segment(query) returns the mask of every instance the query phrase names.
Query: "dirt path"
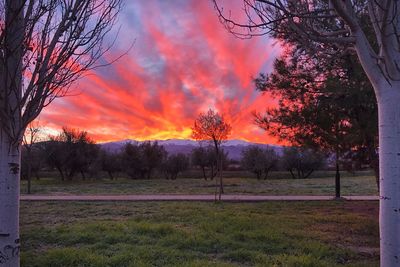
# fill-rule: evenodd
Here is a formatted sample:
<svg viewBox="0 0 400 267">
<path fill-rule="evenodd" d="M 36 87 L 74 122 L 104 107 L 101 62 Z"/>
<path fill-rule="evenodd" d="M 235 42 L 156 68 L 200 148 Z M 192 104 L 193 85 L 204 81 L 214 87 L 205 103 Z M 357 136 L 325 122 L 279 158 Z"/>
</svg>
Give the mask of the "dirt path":
<svg viewBox="0 0 400 267">
<path fill-rule="evenodd" d="M 215 195 L 191 195 L 169 194 L 147 194 L 145 195 L 21 195 L 20 200 L 23 201 L 215 201 Z M 253 195 L 222 195 L 222 200 L 226 202 L 252 202 L 275 201 L 325 201 L 335 199 L 331 196 L 275 196 Z M 371 201 L 378 200 L 379 196 L 343 196 L 343 200 L 366 201 Z"/>
</svg>

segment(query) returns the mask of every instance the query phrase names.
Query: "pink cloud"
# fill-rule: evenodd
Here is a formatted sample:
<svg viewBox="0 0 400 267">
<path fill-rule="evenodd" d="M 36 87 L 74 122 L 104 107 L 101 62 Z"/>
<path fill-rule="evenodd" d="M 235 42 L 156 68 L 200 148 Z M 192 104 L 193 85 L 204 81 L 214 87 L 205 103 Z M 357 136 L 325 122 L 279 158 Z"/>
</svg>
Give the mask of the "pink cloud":
<svg viewBox="0 0 400 267">
<path fill-rule="evenodd" d="M 106 141 L 130 138 L 140 139 L 169 138 L 190 138 L 190 128 L 199 112 L 214 108 L 221 112 L 233 124 L 232 138 L 268 143 L 277 142 L 253 125 L 252 110 L 263 110 L 274 103 L 270 98 L 255 92 L 251 77 L 266 71 L 265 66 L 271 66 L 274 58 L 279 52 L 279 47 L 273 47 L 266 38 L 258 38 L 247 40 L 240 40 L 229 34 L 219 22 L 211 3 L 207 1 L 161 1 L 153 0 L 128 2 L 121 19 L 124 25 L 120 33 L 135 34 L 136 42 L 129 54 L 110 66 L 94 71 L 79 82 L 79 95 L 56 100 L 41 116 L 41 120 L 55 128 L 65 126 L 87 130 L 97 141 Z M 106 56 L 112 58 L 120 53 L 123 46 L 120 42 L 117 47 Z M 130 39 L 123 34 L 118 41 L 128 43 Z"/>
</svg>

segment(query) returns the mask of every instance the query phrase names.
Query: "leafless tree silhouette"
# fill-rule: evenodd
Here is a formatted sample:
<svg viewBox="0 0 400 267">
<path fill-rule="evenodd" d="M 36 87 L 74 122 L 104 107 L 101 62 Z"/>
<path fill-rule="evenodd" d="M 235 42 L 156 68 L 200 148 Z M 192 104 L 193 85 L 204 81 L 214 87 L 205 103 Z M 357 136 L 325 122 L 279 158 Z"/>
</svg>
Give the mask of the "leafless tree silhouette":
<svg viewBox="0 0 400 267">
<path fill-rule="evenodd" d="M 96 62 L 108 51 L 112 43 L 107 44 L 105 37 L 115 23 L 117 15 L 121 8 L 121 0 L 3 0 L 0 4 L 0 252 L 5 248 L 10 248 L 13 252 L 9 255 L 0 253 L 0 265 L 19 266 L 19 231 L 18 226 L 19 198 L 20 156 L 20 147 L 26 126 L 37 117 L 43 109 L 55 99 L 66 95 L 71 84 L 88 71 L 98 66 Z"/>
</svg>

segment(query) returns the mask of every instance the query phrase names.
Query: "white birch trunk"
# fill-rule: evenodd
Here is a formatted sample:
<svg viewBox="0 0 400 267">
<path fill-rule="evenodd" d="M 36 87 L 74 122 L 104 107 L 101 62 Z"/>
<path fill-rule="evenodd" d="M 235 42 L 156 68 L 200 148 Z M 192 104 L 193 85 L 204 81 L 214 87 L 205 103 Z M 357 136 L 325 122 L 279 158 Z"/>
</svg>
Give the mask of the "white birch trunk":
<svg viewBox="0 0 400 267">
<path fill-rule="evenodd" d="M 12 267 L 19 266 L 19 253 L 20 249 L 19 228 L 19 201 L 20 179 L 20 150 L 18 146 L 12 145 L 7 135 L 0 131 L 0 267 Z"/>
<path fill-rule="evenodd" d="M 393 86 L 393 85 L 380 91 L 378 99 L 379 115 L 379 135 L 380 179 L 380 233 L 381 243 L 380 248 L 381 266 L 389 267 L 394 266 L 400 266 L 400 86 Z"/>
</svg>

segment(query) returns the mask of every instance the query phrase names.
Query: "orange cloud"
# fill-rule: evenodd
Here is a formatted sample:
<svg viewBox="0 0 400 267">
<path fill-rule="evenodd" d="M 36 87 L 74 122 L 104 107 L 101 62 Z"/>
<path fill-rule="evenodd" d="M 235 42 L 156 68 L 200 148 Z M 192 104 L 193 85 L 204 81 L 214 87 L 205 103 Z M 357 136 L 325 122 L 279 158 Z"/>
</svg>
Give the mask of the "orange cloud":
<svg viewBox="0 0 400 267">
<path fill-rule="evenodd" d="M 278 142 L 253 124 L 252 111 L 256 110 L 261 111 L 275 102 L 268 97 L 255 92 L 252 78 L 261 72 L 268 71 L 274 58 L 279 52 L 279 47 L 273 47 L 266 38 L 258 38 L 247 40 L 240 40 L 229 34 L 220 24 L 210 1 L 154 1 L 135 1 L 128 3 L 121 16 L 122 34 L 117 46 L 104 60 L 109 60 L 119 54 L 125 42 L 129 47 L 129 35 L 136 39 L 135 45 L 128 55 L 122 58 L 110 66 L 93 71 L 78 83 L 78 95 L 56 100 L 41 116 L 41 120 L 51 128 L 59 128 L 63 125 L 88 131 L 98 142 L 125 139 L 129 138 L 141 140 L 149 139 L 190 138 L 190 128 L 199 112 L 214 108 L 225 115 L 233 127 L 231 138 L 267 143 Z"/>
</svg>

